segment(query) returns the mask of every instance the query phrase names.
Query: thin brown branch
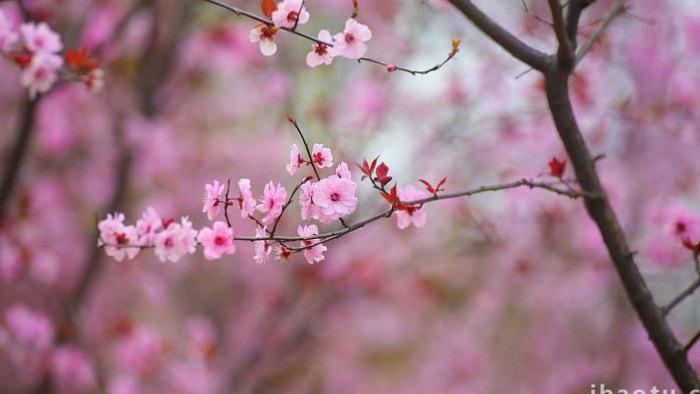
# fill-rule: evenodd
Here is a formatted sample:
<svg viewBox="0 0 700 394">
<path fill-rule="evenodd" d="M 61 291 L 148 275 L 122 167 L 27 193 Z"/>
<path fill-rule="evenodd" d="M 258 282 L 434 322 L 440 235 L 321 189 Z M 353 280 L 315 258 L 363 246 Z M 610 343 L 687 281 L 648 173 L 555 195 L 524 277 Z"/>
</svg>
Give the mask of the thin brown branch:
<svg viewBox="0 0 700 394">
<path fill-rule="evenodd" d="M 521 0 L 521 3 L 524 9 L 525 13 L 533 18 L 538 21 L 551 27 L 553 24 L 549 21 L 530 11 L 530 10 L 525 0 Z"/>
<path fill-rule="evenodd" d="M 549 62 L 546 54 L 527 45 L 494 21 L 490 17 L 484 13 L 470 0 L 449 0 L 455 7 L 483 32 L 513 56 L 536 70 L 543 71 L 547 68 Z"/>
<path fill-rule="evenodd" d="M 300 137 L 305 148 L 307 154 L 308 160 L 318 181 L 322 180 L 314 162 L 314 159 L 308 144 L 296 120 L 292 116 L 288 116 L 288 120 L 294 127 L 298 133 Z"/>
<path fill-rule="evenodd" d="M 230 179 L 227 180 L 227 185 L 225 193 L 225 200 L 223 201 L 224 205 L 224 216 L 227 224 L 230 229 L 231 226 L 231 222 L 228 213 L 229 202 L 230 198 L 229 199 L 230 187 Z"/>
<path fill-rule="evenodd" d="M 625 11 L 624 2 L 626 0 L 616 0 L 613 6 L 604 18 L 599 26 L 582 46 L 576 54 L 575 59 L 575 65 L 579 63 L 586 55 L 590 51 L 592 47 L 598 40 L 604 31 L 614 19 Z"/>
<path fill-rule="evenodd" d="M 277 228 L 277 227 L 281 219 L 289 206 L 293 200 L 295 195 L 301 186 L 308 181 L 308 177 L 307 179 L 302 180 L 302 182 L 298 183 L 292 191 L 289 196 L 286 202 L 283 206 L 280 214 L 275 220 L 272 228 L 269 234 L 273 238 Z"/>
<path fill-rule="evenodd" d="M 678 295 L 671 300 L 666 306 L 660 308 L 663 316 L 667 316 L 673 308 L 674 308 L 679 304 L 685 299 L 694 293 L 700 286 L 700 278 L 698 278 Z"/>
<path fill-rule="evenodd" d="M 363 57 L 356 60 L 359 62 L 368 62 L 386 67 L 388 71 L 390 67 L 394 68 L 390 71 L 399 71 L 407 73 L 413 75 L 425 75 L 433 72 L 438 70 L 454 58 L 456 53 L 453 49 L 443 61 L 431 67 L 426 69 L 418 70 L 398 66 L 374 59 L 373 58 Z"/>
</svg>

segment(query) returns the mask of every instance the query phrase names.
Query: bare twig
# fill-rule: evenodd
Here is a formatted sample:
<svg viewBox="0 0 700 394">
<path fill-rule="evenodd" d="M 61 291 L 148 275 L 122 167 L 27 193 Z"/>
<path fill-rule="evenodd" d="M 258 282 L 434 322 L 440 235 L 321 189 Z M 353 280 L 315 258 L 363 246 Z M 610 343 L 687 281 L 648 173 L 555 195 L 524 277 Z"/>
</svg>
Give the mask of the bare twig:
<svg viewBox="0 0 700 394">
<path fill-rule="evenodd" d="M 292 201 L 295 195 L 301 186 L 308 181 L 308 177 L 301 182 L 297 184 L 290 194 L 286 202 L 283 206 L 280 214 L 275 220 L 272 228 L 270 232 L 270 237 L 274 237 L 275 232 L 280 221 L 286 210 Z"/>
<path fill-rule="evenodd" d="M 667 316 L 670 311 L 674 308 L 686 298 L 695 292 L 700 286 L 700 278 L 698 278 L 678 295 L 671 300 L 666 306 L 660 308 L 663 316 Z"/>
<path fill-rule="evenodd" d="M 309 162 L 318 181 L 322 179 L 321 178 L 314 162 L 314 159 L 308 144 L 301 130 L 296 121 L 292 116 L 288 116 L 288 120 L 294 127 L 298 133 L 301 139 L 306 151 Z"/>
<path fill-rule="evenodd" d="M 576 54 L 575 59 L 575 65 L 579 63 L 597 41 L 608 26 L 614 19 L 625 11 L 624 0 L 617 0 L 596 30 L 594 32 L 582 46 Z"/>
<path fill-rule="evenodd" d="M 228 213 L 229 202 L 230 184 L 230 179 L 227 180 L 227 185 L 225 194 L 224 209 L 224 216 L 226 221 L 229 228 L 231 227 L 231 224 L 230 219 Z"/>
<path fill-rule="evenodd" d="M 513 56 L 536 70 L 543 71 L 547 68 L 549 62 L 546 54 L 527 45 L 494 21 L 484 13 L 470 0 L 448 0 L 462 13 L 483 32 Z"/>
</svg>

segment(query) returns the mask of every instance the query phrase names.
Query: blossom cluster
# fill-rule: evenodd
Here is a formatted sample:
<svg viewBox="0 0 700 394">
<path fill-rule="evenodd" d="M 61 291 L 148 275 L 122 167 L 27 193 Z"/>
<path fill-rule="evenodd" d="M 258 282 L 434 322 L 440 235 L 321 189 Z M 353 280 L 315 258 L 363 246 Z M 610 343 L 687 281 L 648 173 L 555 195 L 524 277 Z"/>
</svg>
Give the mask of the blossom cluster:
<svg viewBox="0 0 700 394">
<path fill-rule="evenodd" d="M 100 235 L 98 245 L 104 247 L 105 253 L 118 261 L 132 259 L 144 248 L 153 248 L 160 261 L 177 261 L 186 255 L 194 252 L 198 244 L 202 246 L 205 259 L 212 260 L 236 252 L 234 232 L 226 212 L 226 222 L 216 220 L 223 207 L 225 211 L 233 205 L 238 205 L 241 217 L 253 220 L 256 225 L 254 247 L 256 262 L 264 263 L 272 251 L 272 239 L 268 224 L 274 228 L 291 201 L 285 188 L 271 181 L 265 184 L 262 196 L 256 201 L 251 190 L 251 180 L 243 178 L 238 181 L 238 193 L 236 197 L 229 197 L 229 186 L 216 180 L 206 185 L 202 211 L 213 224 L 196 231 L 187 217 L 182 217 L 179 223 L 173 219 L 163 220 L 154 209 L 149 207 L 135 225 L 126 225 L 123 213 L 108 214 L 98 225 Z M 356 185 L 352 180 L 347 164 L 341 163 L 332 175 L 313 183 L 307 176 L 298 187 L 302 218 L 306 220 L 315 219 L 323 223 L 329 223 L 354 212 L 357 204 L 355 193 Z M 292 175 L 304 164 L 310 164 L 317 168 L 332 167 L 332 151 L 317 143 L 309 160 L 302 158 L 295 144 L 292 150 L 292 160 L 287 169 Z M 299 248 L 310 263 L 321 261 L 326 247 L 312 237 L 319 233 L 316 225 L 300 225 L 297 232 L 302 239 Z M 277 257 L 287 257 L 291 254 L 289 246 L 280 242 Z"/>
<path fill-rule="evenodd" d="M 59 79 L 61 69 L 67 62 L 74 74 L 74 78 L 84 83 L 90 90 L 97 91 L 103 87 L 103 71 L 99 67 L 99 62 L 93 58 L 88 57 L 85 50 L 81 51 L 68 50 L 65 54 L 66 62 L 60 54 L 64 48 L 61 36 L 49 27 L 46 22 L 28 22 L 15 26 L 0 9 L 0 56 L 8 58 L 21 68 L 20 83 L 28 90 L 30 98 L 34 98 L 39 94 L 46 93 Z"/>
<path fill-rule="evenodd" d="M 98 225 L 100 235 L 98 245 L 104 247 L 106 254 L 117 260 L 132 259 L 144 248 L 153 248 L 160 261 L 176 262 L 186 255 L 195 252 L 197 245 L 202 246 L 205 260 L 213 260 L 236 252 L 236 236 L 230 220 L 228 209 L 237 205 L 241 218 L 253 220 L 255 227 L 255 236 L 239 238 L 253 243 L 254 258 L 257 263 L 265 263 L 272 252 L 273 245 L 277 244 L 277 259 L 287 259 L 292 253 L 301 252 L 309 263 L 322 261 L 327 247 L 323 244 L 338 234 L 320 236 L 317 224 L 301 224 L 297 226 L 298 237 L 276 237 L 275 232 L 279 222 L 297 193 L 301 219 L 326 224 L 339 221 L 347 231 L 352 231 L 342 219 L 355 212 L 358 202 L 356 195 L 357 183 L 353 181 L 351 172 L 346 162 L 340 162 L 328 176 L 322 177 L 319 170 L 334 167 L 332 150 L 321 144 L 314 144 L 312 150 L 304 144 L 308 157 L 304 157 L 296 144 L 292 144 L 286 171 L 293 176 L 303 167 L 312 167 L 315 176 L 306 175 L 289 194 L 282 184 L 269 181 L 264 185 L 262 196 L 257 199 L 253 195 L 250 179 L 244 178 L 237 182 L 237 191 L 232 191 L 230 181 L 225 183 L 215 180 L 210 184 L 206 184 L 202 212 L 212 224 L 196 231 L 188 217 L 182 217 L 178 223 L 173 219 L 164 220 L 154 209 L 149 207 L 135 225 L 126 225 L 123 213 L 108 214 Z M 396 183 L 388 193 L 385 187 L 393 178 L 388 175 L 389 169 L 385 163 L 378 164 L 376 158 L 371 165 L 365 160 L 359 167 L 363 174 L 363 179 L 370 178 L 373 187 L 393 206 L 387 216 L 396 212 L 398 228 L 404 229 L 412 224 L 420 228 L 426 223 L 426 217 L 421 204 L 412 203 L 427 198 L 426 193 L 408 185 L 397 189 Z M 445 181 L 444 177 L 435 187 L 421 179 L 430 193 L 437 195 Z M 225 221 L 217 220 L 223 208 Z M 300 242 L 294 246 L 290 246 L 290 238 Z M 296 126 L 295 120 L 289 119 Z"/>
<path fill-rule="evenodd" d="M 236 252 L 236 241 L 241 239 L 253 242 L 254 258 L 257 263 L 265 263 L 272 252 L 273 245 L 277 244 L 277 259 L 287 259 L 292 253 L 301 252 L 310 264 L 324 260 L 325 242 L 334 238 L 336 234 L 320 236 L 317 224 L 301 224 L 297 226 L 298 237 L 275 237 L 277 225 L 297 193 L 301 219 L 326 224 L 338 221 L 350 232 L 350 228 L 342 219 L 356 211 L 358 200 L 356 195 L 357 183 L 352 180 L 352 174 L 346 162 L 340 162 L 328 176 L 322 178 L 319 170 L 333 167 L 333 152 L 321 144 L 314 144 L 312 150 L 304 143 L 308 157 L 304 157 L 296 144 L 292 144 L 286 169 L 290 175 L 295 175 L 303 166 L 312 167 L 315 176 L 307 175 L 297 185 L 291 193 L 279 183 L 268 181 L 263 188 L 262 196 L 257 199 L 253 196 L 250 179 L 244 178 L 238 181 L 237 193 L 231 190 L 231 182 L 223 183 L 217 180 L 205 185 L 202 212 L 212 224 L 196 231 L 188 217 L 182 217 L 178 223 L 173 219 L 165 220 L 150 206 L 134 225 L 125 225 L 123 213 L 108 214 L 98 225 L 100 234 L 98 245 L 104 247 L 106 254 L 118 261 L 133 259 L 143 248 L 153 248 L 159 260 L 175 262 L 188 254 L 194 253 L 198 245 L 202 247 L 205 260 L 214 260 Z M 389 167 L 383 163 L 377 165 L 377 158 L 370 164 L 365 160 L 359 167 L 363 174 L 391 205 L 389 214 L 396 213 L 398 228 L 404 229 L 411 225 L 422 227 L 427 219 L 421 204 L 412 203 L 426 198 L 426 193 L 408 185 L 397 189 L 396 183 L 388 193 L 385 187 L 393 178 L 388 175 Z M 255 236 L 236 238 L 227 210 L 237 204 L 241 218 L 253 220 L 255 227 Z M 444 178 L 434 187 L 422 179 L 427 190 L 436 196 L 445 182 Z M 225 221 L 217 220 L 223 208 Z M 300 242 L 292 247 L 290 238 Z M 296 126 L 295 120 L 289 119 Z"/>
<path fill-rule="evenodd" d="M 346 21 L 343 31 L 333 35 L 327 30 L 320 30 L 317 36 L 318 40 L 312 47 L 306 58 L 306 62 L 309 67 L 315 67 L 322 64 L 328 65 L 332 64 L 333 58 L 339 56 L 351 59 L 359 59 L 364 56 L 367 49 L 365 42 L 369 41 L 373 36 L 369 27 L 358 22 L 354 16 Z M 271 7 L 266 10 L 266 16 L 270 18 L 272 23 L 260 23 L 253 28 L 250 33 L 250 42 L 259 42 L 261 53 L 266 56 L 272 56 L 277 52 L 276 35 L 280 29 L 294 30 L 297 26 L 309 22 L 310 15 L 306 9 L 303 0 L 284 0 L 278 4 L 272 3 Z"/>
</svg>

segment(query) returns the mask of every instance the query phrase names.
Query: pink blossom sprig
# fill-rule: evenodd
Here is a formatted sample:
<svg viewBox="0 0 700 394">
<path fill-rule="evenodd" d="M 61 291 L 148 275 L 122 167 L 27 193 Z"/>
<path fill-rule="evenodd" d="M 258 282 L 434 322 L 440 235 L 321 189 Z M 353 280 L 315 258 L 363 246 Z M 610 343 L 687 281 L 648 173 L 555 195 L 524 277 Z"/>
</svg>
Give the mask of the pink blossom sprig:
<svg viewBox="0 0 700 394">
<path fill-rule="evenodd" d="M 0 56 L 12 61 L 21 69 L 20 80 L 22 86 L 26 88 L 31 99 L 35 99 L 39 95 L 47 92 L 61 79 L 80 81 L 87 86 L 90 91 L 100 91 L 104 85 L 104 73 L 98 60 L 88 55 L 86 49 L 78 50 L 69 49 L 61 56 L 64 47 L 61 36 L 56 32 L 45 22 L 27 22 L 15 27 L 11 23 L 0 9 Z"/>
<path fill-rule="evenodd" d="M 389 72 L 400 71 L 415 75 L 424 75 L 438 70 L 455 57 L 459 49 L 460 40 L 452 40 L 452 48 L 446 59 L 430 68 L 419 70 L 398 66 L 372 58 L 364 56 L 367 50 L 366 43 L 373 37 L 370 28 L 357 20 L 358 11 L 357 2 L 353 3 L 353 14 L 345 23 L 343 31 L 332 35 L 328 30 L 322 29 L 318 34 L 317 38 L 297 30 L 298 25 L 304 24 L 308 21 L 310 16 L 302 0 L 284 0 L 277 4 L 272 0 L 262 0 L 261 6 L 264 16 L 260 16 L 237 7 L 214 0 L 201 0 L 227 10 L 239 16 L 258 22 L 252 29 L 250 35 L 250 42 L 259 43 L 261 53 L 265 56 L 273 56 L 277 51 L 276 36 L 279 31 L 285 31 L 312 42 L 311 52 L 307 53 L 306 62 L 309 67 L 332 64 L 334 58 L 340 56 L 360 62 L 366 62 L 383 66 Z"/>
<path fill-rule="evenodd" d="M 195 251 L 197 246 L 202 246 L 205 259 L 214 260 L 236 252 L 235 241 L 248 241 L 253 243 L 255 262 L 266 262 L 273 245 L 277 245 L 277 257 L 286 259 L 293 253 L 301 252 L 309 263 L 320 262 L 327 248 L 325 244 L 380 219 L 390 217 L 396 212 L 398 228 L 404 229 L 411 225 L 419 228 L 424 226 L 427 218 L 422 205 L 438 200 L 465 197 L 480 193 L 520 187 L 540 188 L 573 198 L 579 198 L 588 194 L 573 189 L 566 180 L 560 179 L 554 182 L 536 182 L 527 179 L 448 194 L 444 193 L 445 176 L 434 187 L 430 182 L 420 179 L 431 196 L 409 184 L 399 188 L 390 172 L 389 166 L 377 157 L 369 163 L 366 159 L 357 166 L 362 173 L 362 180 L 369 179 L 372 187 L 390 204 L 390 208 L 367 219 L 351 224 L 346 223 L 344 218 L 354 213 L 357 207 L 356 185 L 346 162 L 340 162 L 328 176 L 323 177 L 321 171 L 333 166 L 332 150 L 316 143 L 311 150 L 295 118 L 289 116 L 289 120 L 301 138 L 307 157 L 303 158 L 297 145 L 292 145 L 287 171 L 293 175 L 303 163 L 312 167 L 315 176 L 308 175 L 299 181 L 289 195 L 282 185 L 271 180 L 265 184 L 262 197 L 256 203 L 249 178 L 240 179 L 238 183 L 239 194 L 236 198 L 230 195 L 230 179 L 225 185 L 217 180 L 206 185 L 202 211 L 210 221 L 215 221 L 223 205 L 226 222 L 218 221 L 199 230 L 194 229 L 188 218 L 183 216 L 178 223 L 173 219 L 163 220 L 152 208 L 148 208 L 136 225 L 126 225 L 123 213 L 110 214 L 98 224 L 100 235 L 98 244 L 105 248 L 105 253 L 118 261 L 135 258 L 141 249 L 152 248 L 160 260 L 174 262 Z M 297 195 L 302 221 L 316 220 L 324 225 L 339 220 L 344 228 L 320 234 L 317 224 L 297 225 L 297 236 L 282 236 L 276 234 L 279 223 Z M 252 220 L 255 225 L 255 236 L 236 236 L 227 211 L 237 203 L 242 217 Z M 298 247 L 289 243 L 299 241 Z M 567 189 L 558 188 L 563 183 Z M 393 187 L 387 187 L 394 180 Z"/>
</svg>

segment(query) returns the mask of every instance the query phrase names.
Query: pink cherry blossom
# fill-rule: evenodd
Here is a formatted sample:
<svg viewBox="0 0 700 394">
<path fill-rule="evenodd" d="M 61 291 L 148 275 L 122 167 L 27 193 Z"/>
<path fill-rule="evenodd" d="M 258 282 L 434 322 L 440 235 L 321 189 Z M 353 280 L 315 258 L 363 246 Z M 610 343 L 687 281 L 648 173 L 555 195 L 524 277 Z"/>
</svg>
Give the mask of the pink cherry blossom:
<svg viewBox="0 0 700 394">
<path fill-rule="evenodd" d="M 355 195 L 356 183 L 346 178 L 341 178 L 336 175 L 332 175 L 316 183 L 313 189 L 313 203 L 319 207 L 318 218 L 322 223 L 328 223 L 351 213 L 355 211 L 358 199 Z"/>
<path fill-rule="evenodd" d="M 277 46 L 274 40 L 275 36 L 277 32 L 277 27 L 273 26 L 269 26 L 265 24 L 258 24 L 251 30 L 250 35 L 250 42 L 260 42 L 260 49 L 261 53 L 265 56 L 271 56 L 275 54 L 277 50 Z"/>
<path fill-rule="evenodd" d="M 352 59 L 358 59 L 364 56 L 367 48 L 365 42 L 370 40 L 372 36 L 371 30 L 365 25 L 359 23 L 353 18 L 351 18 L 346 21 L 344 32 L 334 35 L 334 52 L 338 55 Z"/>
<path fill-rule="evenodd" d="M 347 164 L 345 162 L 341 162 L 336 168 L 336 174 L 339 178 L 351 180 L 351 173 L 349 169 Z"/>
<path fill-rule="evenodd" d="M 309 264 L 322 261 L 325 257 L 323 254 L 327 249 L 325 245 L 316 243 L 320 240 L 316 239 L 301 240 L 301 246 L 304 247 L 315 245 L 304 250 L 303 254 Z M 299 224 L 298 229 L 298 234 L 302 237 L 310 237 L 318 234 L 318 229 L 316 225 L 300 226 Z"/>
<path fill-rule="evenodd" d="M 286 168 L 290 175 L 294 175 L 304 161 L 300 153 L 296 143 L 294 143 L 291 148 L 290 155 L 290 163 L 286 167 Z"/>
<path fill-rule="evenodd" d="M 329 148 L 325 148 L 323 144 L 314 144 L 312 152 L 312 159 L 315 165 L 320 168 L 329 167 L 333 167 L 333 158 L 331 150 Z"/>
<path fill-rule="evenodd" d="M 315 217 L 318 217 L 318 207 L 313 202 L 313 188 L 314 184 L 311 182 L 305 182 L 300 188 L 299 201 L 301 208 L 301 216 L 303 220 L 309 220 Z"/>
<path fill-rule="evenodd" d="M 8 332 L 16 342 L 24 347 L 37 351 L 41 351 L 46 350 L 52 346 L 54 339 L 54 327 L 52 323 L 46 316 L 23 305 L 16 305 L 9 308 L 5 313 L 5 321 Z"/>
<path fill-rule="evenodd" d="M 153 241 L 155 234 L 162 226 L 162 219 L 152 207 L 148 207 L 146 211 L 142 213 L 142 217 L 136 222 L 136 227 L 138 238 L 137 244 L 143 246 L 150 245 Z"/>
<path fill-rule="evenodd" d="M 0 53 L 5 53 L 10 51 L 12 47 L 18 39 L 18 34 L 14 30 L 10 21 L 6 17 L 0 9 Z"/>
<path fill-rule="evenodd" d="M 255 251 L 254 259 L 258 264 L 262 264 L 266 262 L 269 255 L 270 255 L 272 248 L 270 244 L 266 241 L 253 241 L 254 252 Z M 266 230 L 257 225 L 255 234 L 258 238 L 267 236 Z"/>
<path fill-rule="evenodd" d="M 162 231 L 157 234 L 154 239 L 155 253 L 161 262 L 169 261 L 176 262 L 188 253 L 194 253 L 196 246 L 196 241 L 197 231 L 192 229 L 192 225 L 188 218 L 183 217 L 180 223 L 171 223 Z"/>
<path fill-rule="evenodd" d="M 283 0 L 281 3 L 277 4 L 277 9 L 271 13 L 272 20 L 276 26 L 280 27 L 293 28 L 297 25 L 304 24 L 308 22 L 310 16 L 305 7 L 303 7 L 303 0 Z"/>
<path fill-rule="evenodd" d="M 139 245 L 139 236 L 135 226 L 128 226 L 124 225 L 124 215 L 121 213 L 115 213 L 114 215 L 108 214 L 107 218 L 98 223 L 98 228 L 100 232 L 100 237 L 98 241 L 98 245 L 105 245 L 104 249 L 106 254 L 118 261 L 122 261 L 126 258 L 133 259 L 139 253 L 140 248 L 132 246 Z"/>
<path fill-rule="evenodd" d="M 204 227 L 199 231 L 198 240 L 204 248 L 204 255 L 207 260 L 212 260 L 220 258 L 223 254 L 232 254 L 237 250 L 234 241 L 234 233 L 233 228 L 228 227 L 226 223 L 218 221 L 213 224 L 212 228 Z"/>
<path fill-rule="evenodd" d="M 250 180 L 245 178 L 239 180 L 238 184 L 239 190 L 239 207 L 241 211 L 241 217 L 246 218 L 253 215 L 256 206 L 254 198 L 251 191 L 251 187 Z"/>
<path fill-rule="evenodd" d="M 322 64 L 328 65 L 332 64 L 336 52 L 333 47 L 331 47 L 323 43 L 317 43 L 312 45 L 312 50 L 307 55 L 306 62 L 309 67 L 315 67 Z M 321 30 L 318 35 L 319 40 L 326 43 L 331 44 L 333 40 L 329 31 L 325 30 Z"/>
<path fill-rule="evenodd" d="M 202 212 L 207 214 L 208 219 L 212 220 L 219 214 L 220 208 L 223 203 L 220 198 L 224 192 L 226 187 L 224 184 L 220 184 L 218 180 L 214 180 L 213 184 L 206 184 L 205 187 L 206 193 L 204 198 L 204 202 Z"/>
<path fill-rule="evenodd" d="M 22 86 L 29 89 L 29 94 L 30 98 L 35 98 L 37 94 L 47 92 L 54 84 L 58 78 L 58 72 L 63 63 L 62 57 L 53 54 L 40 52 L 33 55 L 30 63 L 27 67 L 23 69 L 20 79 Z"/>
<path fill-rule="evenodd" d="M 23 41 L 27 49 L 35 54 L 40 53 L 45 53 L 50 54 L 60 52 L 63 48 L 63 46 L 60 35 L 52 30 L 45 22 L 36 23 L 30 22 L 20 26 L 20 30 Z"/>
<path fill-rule="evenodd" d="M 278 184 L 276 189 L 273 183 L 272 181 L 265 185 L 263 198 L 257 206 L 257 210 L 265 214 L 262 220 L 263 223 L 267 224 L 281 215 L 282 208 L 286 201 L 287 195 L 286 189 L 279 184 Z"/>
<path fill-rule="evenodd" d="M 60 387 L 74 391 L 84 391 L 94 386 L 95 382 L 95 376 L 93 367 L 90 361 L 84 352 L 78 347 L 71 345 L 65 345 L 54 350 L 52 357 L 52 367 L 51 369 L 53 381 Z"/>
<path fill-rule="evenodd" d="M 411 224 L 413 224 L 419 228 L 425 224 L 426 220 L 426 216 L 424 211 L 416 206 L 411 206 L 403 210 L 399 210 L 396 212 L 397 218 L 397 224 L 400 229 L 405 229 Z M 415 189 L 413 185 L 408 185 L 397 190 L 397 195 L 402 202 L 407 202 L 422 199 L 427 197 L 426 193 L 420 190 Z"/>
</svg>

